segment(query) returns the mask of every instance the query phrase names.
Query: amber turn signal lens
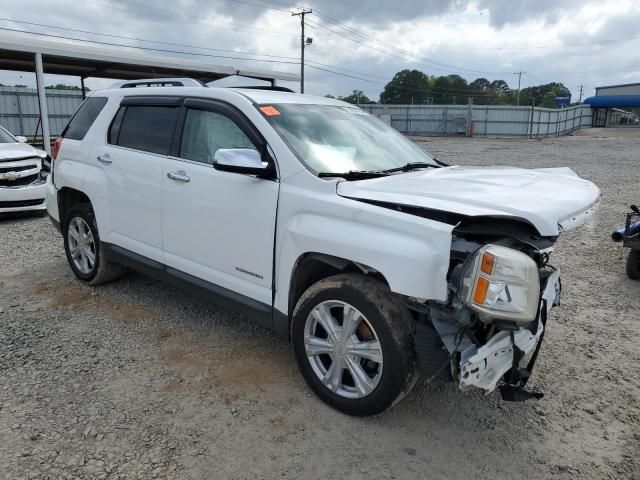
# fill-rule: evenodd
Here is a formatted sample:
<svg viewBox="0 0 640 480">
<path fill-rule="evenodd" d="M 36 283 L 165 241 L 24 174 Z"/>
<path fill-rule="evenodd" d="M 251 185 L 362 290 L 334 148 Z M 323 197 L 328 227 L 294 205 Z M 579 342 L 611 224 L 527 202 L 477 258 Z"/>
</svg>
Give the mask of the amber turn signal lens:
<svg viewBox="0 0 640 480">
<path fill-rule="evenodd" d="M 493 272 L 495 261 L 495 256 L 489 252 L 485 252 L 482 257 L 481 267 L 481 271 L 489 275 L 493 274 Z"/>
<path fill-rule="evenodd" d="M 489 281 L 484 278 L 480 277 L 477 282 L 474 297 L 474 302 L 477 304 L 482 305 L 485 301 L 489 286 Z"/>
</svg>

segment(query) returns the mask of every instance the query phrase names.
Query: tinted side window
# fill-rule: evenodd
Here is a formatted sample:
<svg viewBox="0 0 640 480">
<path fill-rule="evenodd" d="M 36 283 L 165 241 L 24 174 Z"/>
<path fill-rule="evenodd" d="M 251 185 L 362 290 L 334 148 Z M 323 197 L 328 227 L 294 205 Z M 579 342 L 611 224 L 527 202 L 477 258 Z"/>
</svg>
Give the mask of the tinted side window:
<svg viewBox="0 0 640 480">
<path fill-rule="evenodd" d="M 107 102 L 107 98 L 103 97 L 90 97 L 83 102 L 64 130 L 62 134 L 64 138 L 76 140 L 82 140 L 93 123 Z"/>
<path fill-rule="evenodd" d="M 175 125 L 179 110 L 178 107 L 143 105 L 131 105 L 126 108 L 120 127 L 117 144 L 124 147 L 165 155 L 169 154 Z"/>
<path fill-rule="evenodd" d="M 181 140 L 180 157 L 191 160 L 211 164 L 216 150 L 223 148 L 247 148 L 257 150 L 255 146 L 238 125 L 225 115 L 209 111 L 193 109 L 188 109 L 186 116 Z"/>
</svg>

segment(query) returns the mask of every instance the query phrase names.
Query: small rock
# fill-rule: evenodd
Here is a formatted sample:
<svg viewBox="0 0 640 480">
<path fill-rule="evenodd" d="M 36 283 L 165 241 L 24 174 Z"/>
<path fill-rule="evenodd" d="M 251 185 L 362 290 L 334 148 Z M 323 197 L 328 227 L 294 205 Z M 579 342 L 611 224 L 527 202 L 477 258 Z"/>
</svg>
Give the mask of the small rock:
<svg viewBox="0 0 640 480">
<path fill-rule="evenodd" d="M 416 456 L 417 452 L 415 448 L 409 447 L 405 447 L 404 449 L 405 453 L 406 453 L 411 456 Z"/>
</svg>

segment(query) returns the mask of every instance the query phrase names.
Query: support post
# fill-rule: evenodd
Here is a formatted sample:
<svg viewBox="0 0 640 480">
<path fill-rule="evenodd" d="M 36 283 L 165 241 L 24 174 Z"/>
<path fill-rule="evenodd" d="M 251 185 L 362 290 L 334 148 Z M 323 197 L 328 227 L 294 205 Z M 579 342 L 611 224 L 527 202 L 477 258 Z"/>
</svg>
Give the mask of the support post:
<svg viewBox="0 0 640 480">
<path fill-rule="evenodd" d="M 519 106 L 520 104 L 520 98 L 521 82 L 521 78 L 523 74 L 526 74 L 526 72 L 520 71 L 518 72 L 514 72 L 514 75 L 518 75 L 518 87 L 516 101 L 516 106 Z"/>
<path fill-rule="evenodd" d="M 83 76 L 81 76 L 80 79 L 81 83 L 82 97 L 83 100 L 86 99 L 85 87 L 84 82 L 85 77 Z"/>
<path fill-rule="evenodd" d="M 49 154 L 51 154 L 50 133 L 47 103 L 44 82 L 44 73 L 41 53 L 35 53 L 36 71 L 36 80 L 39 104 L 40 115 L 43 135 L 43 149 Z"/>
<path fill-rule="evenodd" d="M 531 106 L 530 117 L 529 134 L 529 138 L 532 139 L 533 137 L 533 123 L 535 107 L 535 103 L 532 99 Z"/>
<path fill-rule="evenodd" d="M 467 129 L 466 136 L 468 137 L 472 137 L 473 135 L 472 108 L 473 110 L 473 97 L 469 96 L 471 97 L 468 97 L 468 103 L 467 124 Z"/>
</svg>

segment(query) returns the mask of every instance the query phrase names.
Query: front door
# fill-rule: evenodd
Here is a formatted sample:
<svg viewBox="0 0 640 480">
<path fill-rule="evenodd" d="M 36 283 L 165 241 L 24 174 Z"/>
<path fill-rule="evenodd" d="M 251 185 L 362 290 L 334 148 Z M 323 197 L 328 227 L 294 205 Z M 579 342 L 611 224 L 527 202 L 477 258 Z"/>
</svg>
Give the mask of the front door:
<svg viewBox="0 0 640 480">
<path fill-rule="evenodd" d="M 187 99 L 179 121 L 171 157 L 166 159 L 162 182 L 162 225 L 165 262 L 170 267 L 268 306 L 272 306 L 272 287 L 274 238 L 279 185 L 277 181 L 257 178 L 251 175 L 218 171 L 212 167 L 214 153 L 221 148 L 252 148 L 264 153 L 265 145 L 258 134 L 243 116 L 231 106 L 214 101 Z"/>
</svg>

